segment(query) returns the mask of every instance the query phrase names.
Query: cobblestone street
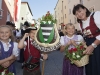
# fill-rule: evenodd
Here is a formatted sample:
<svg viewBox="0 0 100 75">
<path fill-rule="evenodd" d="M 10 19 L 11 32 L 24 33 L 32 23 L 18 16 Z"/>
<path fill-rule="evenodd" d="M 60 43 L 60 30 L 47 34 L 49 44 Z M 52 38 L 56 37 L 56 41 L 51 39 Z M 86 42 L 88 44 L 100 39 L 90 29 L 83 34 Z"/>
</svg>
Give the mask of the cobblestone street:
<svg viewBox="0 0 100 75">
<path fill-rule="evenodd" d="M 48 61 L 47 59 L 45 63 L 44 75 L 62 75 L 62 69 L 63 57 L 63 53 L 60 53 L 60 51 L 54 51 L 50 53 L 49 53 L 48 57 Z M 22 75 L 22 71 L 23 71 L 21 68 L 21 63 L 16 62 L 17 75 Z M 42 65 L 42 62 L 41 63 Z"/>
</svg>

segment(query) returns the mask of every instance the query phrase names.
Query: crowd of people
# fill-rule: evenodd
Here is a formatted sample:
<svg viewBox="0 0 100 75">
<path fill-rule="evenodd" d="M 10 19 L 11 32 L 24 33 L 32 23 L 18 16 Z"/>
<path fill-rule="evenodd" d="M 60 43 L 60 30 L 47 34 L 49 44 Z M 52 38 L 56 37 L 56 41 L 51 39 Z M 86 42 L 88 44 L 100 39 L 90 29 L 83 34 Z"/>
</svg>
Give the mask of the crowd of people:
<svg viewBox="0 0 100 75">
<path fill-rule="evenodd" d="M 92 12 L 91 12 L 84 6 L 80 4 L 78 4 L 73 7 L 73 16 L 74 14 L 77 18 L 77 21 L 80 25 L 81 31 L 77 31 L 75 28 L 74 24 L 70 23 L 66 24 L 64 28 L 64 30 L 59 30 L 59 34 L 60 38 L 61 47 L 59 48 L 62 53 L 64 51 L 66 46 L 70 47 L 69 48 L 69 49 L 73 48 L 81 43 L 76 43 L 76 41 L 86 42 L 87 47 L 83 54 L 88 55 L 89 55 L 89 62 L 86 66 L 78 67 L 75 65 L 70 63 L 72 62 L 67 58 L 65 57 L 64 56 L 63 61 L 62 75 L 84 75 L 84 69 L 85 71 L 85 75 L 100 75 L 100 70 L 99 72 L 100 64 L 100 58 L 99 60 L 100 54 L 100 18 L 100 11 Z M 10 72 L 15 74 L 16 75 L 16 71 L 14 62 L 19 56 L 19 62 L 24 64 L 22 65 L 23 71 L 23 75 L 41 75 L 40 65 L 40 61 L 41 55 L 45 61 L 46 60 L 48 56 L 47 54 L 41 54 L 41 52 L 32 45 L 32 41 L 34 41 L 34 36 L 37 30 L 37 27 L 30 27 L 29 23 L 26 21 L 23 26 L 22 29 L 16 29 L 16 28 L 15 24 L 7 20 L 6 25 L 1 25 L 0 28 L 0 74 L 4 71 L 8 70 L 8 74 Z M 31 62 L 28 61 L 32 60 L 31 61 Z"/>
</svg>

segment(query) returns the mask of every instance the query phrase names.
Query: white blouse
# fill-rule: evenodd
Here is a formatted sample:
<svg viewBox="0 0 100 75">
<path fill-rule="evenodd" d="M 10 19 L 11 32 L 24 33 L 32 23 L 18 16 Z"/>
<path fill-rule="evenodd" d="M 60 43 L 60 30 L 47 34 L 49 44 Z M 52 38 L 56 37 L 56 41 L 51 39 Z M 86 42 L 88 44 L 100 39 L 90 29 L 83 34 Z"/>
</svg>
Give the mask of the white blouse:
<svg viewBox="0 0 100 75">
<path fill-rule="evenodd" d="M 95 23 L 98 28 L 100 29 L 100 11 L 96 11 L 93 16 L 94 20 Z M 91 12 L 91 15 L 86 19 L 88 20 L 82 21 L 83 24 L 83 28 L 85 28 L 89 26 L 90 21 L 90 17 L 92 14 Z M 95 37 L 97 38 L 96 39 L 100 40 L 100 35 L 99 35 Z"/>
<path fill-rule="evenodd" d="M 60 41 L 61 45 L 64 45 L 65 41 L 64 43 L 64 36 L 61 36 Z M 84 41 L 83 37 L 81 35 L 77 35 L 78 37 L 78 41 L 83 41 Z M 75 36 L 74 35 L 71 37 L 69 37 L 66 35 L 67 38 L 71 39 Z M 79 43 L 81 42 L 77 42 Z"/>
<path fill-rule="evenodd" d="M 14 42 L 14 46 L 12 54 L 16 56 L 14 57 L 18 57 L 19 54 L 18 43 Z M 7 43 L 6 43 L 2 41 L 1 41 L 3 45 L 4 49 L 4 51 L 8 51 L 9 49 L 9 47 L 11 47 L 10 41 L 11 41 L 10 39 L 7 46 Z"/>
</svg>

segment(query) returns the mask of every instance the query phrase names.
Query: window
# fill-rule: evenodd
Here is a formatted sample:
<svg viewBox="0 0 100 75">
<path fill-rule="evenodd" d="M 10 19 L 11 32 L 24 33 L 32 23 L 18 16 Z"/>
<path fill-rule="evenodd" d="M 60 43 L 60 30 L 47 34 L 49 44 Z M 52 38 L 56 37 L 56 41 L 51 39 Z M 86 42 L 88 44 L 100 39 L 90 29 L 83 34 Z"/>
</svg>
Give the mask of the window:
<svg viewBox="0 0 100 75">
<path fill-rule="evenodd" d="M 0 0 L 0 11 L 2 8 L 2 0 Z"/>
<path fill-rule="evenodd" d="M 61 20 L 62 22 L 62 18 L 61 16 Z"/>
<path fill-rule="evenodd" d="M 23 20 L 25 18 L 23 17 L 20 19 Z"/>
<path fill-rule="evenodd" d="M 77 22 L 77 18 L 75 16 L 74 21 L 75 19 L 75 25 Z"/>
<path fill-rule="evenodd" d="M 62 14 L 62 9 L 61 12 Z"/>
<path fill-rule="evenodd" d="M 68 2 L 69 4 L 70 0 L 68 0 Z"/>
<path fill-rule="evenodd" d="M 11 13 L 7 12 L 7 21 L 10 21 L 10 14 Z"/>
<path fill-rule="evenodd" d="M 71 14 L 71 9 L 69 9 L 69 14 Z"/>
<path fill-rule="evenodd" d="M 66 5 L 65 8 L 66 10 Z"/>
<path fill-rule="evenodd" d="M 70 22 L 71 24 L 71 19 Z"/>
<path fill-rule="evenodd" d="M 90 12 L 94 12 L 94 6 L 93 6 L 90 8 L 89 9 Z"/>
<path fill-rule="evenodd" d="M 56 10 L 55 12 L 55 17 L 56 15 Z"/>
<path fill-rule="evenodd" d="M 83 4 L 83 0 L 80 0 L 80 4 Z"/>
<path fill-rule="evenodd" d="M 11 0 L 8 0 L 9 3 L 11 3 Z"/>
<path fill-rule="evenodd" d="M 65 13 L 65 17 L 66 19 L 66 15 Z"/>
<path fill-rule="evenodd" d="M 1 20 L 3 15 L 2 4 L 2 0 L 0 0 L 0 18 Z"/>
</svg>

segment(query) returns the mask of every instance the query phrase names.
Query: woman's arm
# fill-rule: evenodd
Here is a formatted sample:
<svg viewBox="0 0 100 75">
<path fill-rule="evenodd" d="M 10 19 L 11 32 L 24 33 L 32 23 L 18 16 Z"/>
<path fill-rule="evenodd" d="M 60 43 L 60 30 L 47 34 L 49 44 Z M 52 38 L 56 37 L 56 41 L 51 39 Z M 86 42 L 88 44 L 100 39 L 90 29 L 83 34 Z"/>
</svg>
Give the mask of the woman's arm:
<svg viewBox="0 0 100 75">
<path fill-rule="evenodd" d="M 95 12 L 93 18 L 94 16 L 94 21 L 97 27 L 100 29 L 100 11 L 97 11 Z M 100 36 L 99 34 L 96 38 L 96 39 L 93 43 L 97 45 L 99 45 L 100 43 Z"/>
</svg>

